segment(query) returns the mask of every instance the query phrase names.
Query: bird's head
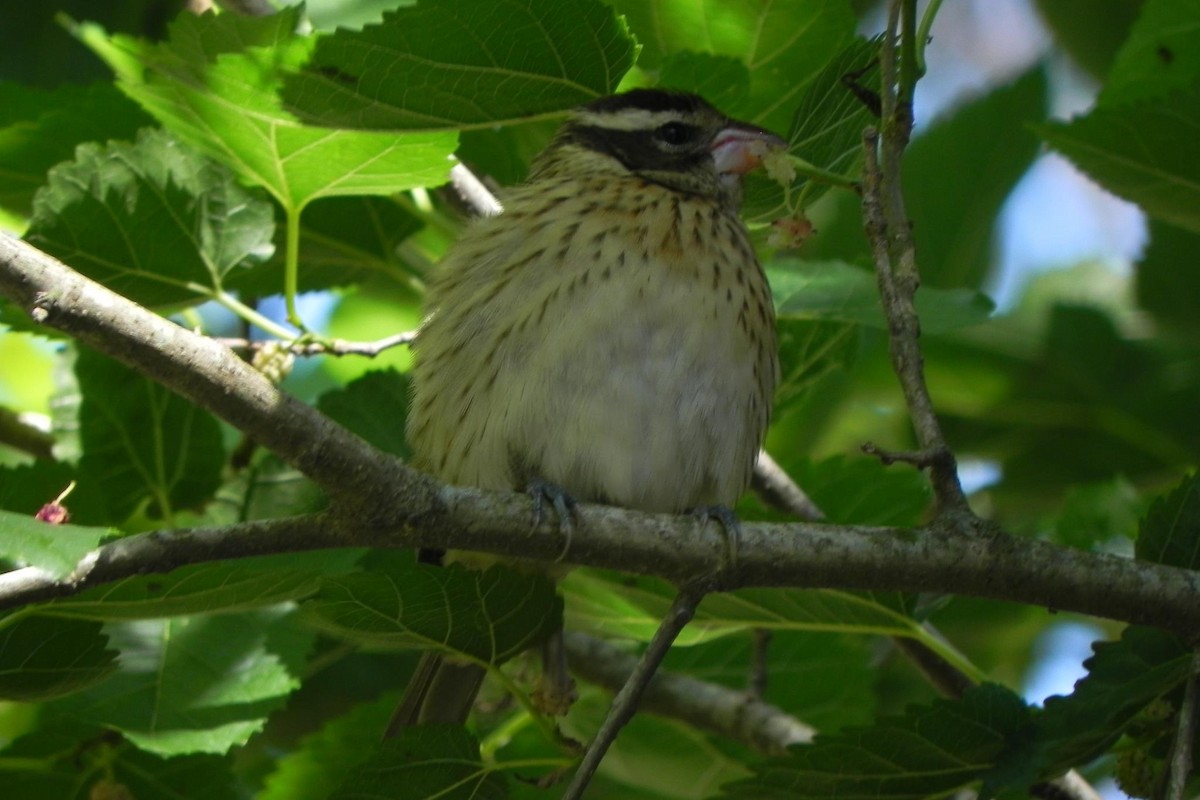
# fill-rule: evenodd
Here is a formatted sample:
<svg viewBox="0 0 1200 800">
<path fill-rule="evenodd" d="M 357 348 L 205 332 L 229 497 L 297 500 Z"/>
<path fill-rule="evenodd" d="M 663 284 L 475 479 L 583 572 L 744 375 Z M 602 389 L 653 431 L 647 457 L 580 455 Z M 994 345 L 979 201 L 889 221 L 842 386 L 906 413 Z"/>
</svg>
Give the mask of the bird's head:
<svg viewBox="0 0 1200 800">
<path fill-rule="evenodd" d="M 602 98 L 575 110 L 550 145 L 534 165 L 530 179 L 574 170 L 630 174 L 680 192 L 709 197 L 732 209 L 738 207 L 741 197 L 741 176 L 758 166 L 767 148 L 786 147 L 785 140 L 760 128 L 728 118 L 696 94 L 654 89 L 640 89 Z"/>
</svg>

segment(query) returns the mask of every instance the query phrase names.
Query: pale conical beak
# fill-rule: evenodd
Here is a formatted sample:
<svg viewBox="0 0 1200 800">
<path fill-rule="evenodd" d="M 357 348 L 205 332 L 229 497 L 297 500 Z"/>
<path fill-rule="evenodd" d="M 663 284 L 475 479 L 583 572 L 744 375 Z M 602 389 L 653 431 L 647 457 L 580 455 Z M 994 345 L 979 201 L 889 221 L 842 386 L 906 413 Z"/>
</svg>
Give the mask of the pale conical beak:
<svg viewBox="0 0 1200 800">
<path fill-rule="evenodd" d="M 775 149 L 786 149 L 788 144 L 784 139 L 767 131 L 736 122 L 721 130 L 716 136 L 710 149 L 713 156 L 717 172 L 722 175 L 743 175 L 760 166 L 764 155 L 769 151 Z"/>
</svg>

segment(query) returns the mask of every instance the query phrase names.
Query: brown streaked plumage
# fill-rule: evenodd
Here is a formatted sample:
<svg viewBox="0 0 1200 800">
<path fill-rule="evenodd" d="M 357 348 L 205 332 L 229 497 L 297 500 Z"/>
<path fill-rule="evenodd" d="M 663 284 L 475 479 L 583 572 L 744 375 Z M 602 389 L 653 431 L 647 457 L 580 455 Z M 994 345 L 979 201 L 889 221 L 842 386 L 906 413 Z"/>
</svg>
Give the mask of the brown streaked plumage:
<svg viewBox="0 0 1200 800">
<path fill-rule="evenodd" d="M 528 181 L 503 195 L 504 214 L 474 222 L 447 256 L 429 290 L 427 319 L 414 344 L 413 397 L 407 429 L 416 465 L 451 483 L 501 490 L 524 489 L 532 480 L 554 483 L 576 499 L 657 512 L 679 512 L 700 506 L 732 506 L 747 486 L 766 429 L 778 372 L 773 311 L 767 284 L 738 213 L 742 174 L 756 166 L 766 147 L 784 144 L 771 134 L 729 119 L 693 94 L 640 90 L 601 99 L 576 110 L 533 164 Z M 410 697 L 407 723 L 462 718 L 470 705 L 442 709 Z"/>
</svg>

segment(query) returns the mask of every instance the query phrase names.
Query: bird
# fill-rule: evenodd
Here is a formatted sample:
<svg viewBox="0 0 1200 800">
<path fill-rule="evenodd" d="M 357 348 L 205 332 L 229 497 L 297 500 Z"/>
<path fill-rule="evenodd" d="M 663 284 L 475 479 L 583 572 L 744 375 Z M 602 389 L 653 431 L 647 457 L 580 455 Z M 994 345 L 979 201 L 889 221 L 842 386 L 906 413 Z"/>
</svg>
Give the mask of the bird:
<svg viewBox="0 0 1200 800">
<path fill-rule="evenodd" d="M 779 378 L 774 313 L 767 281 L 739 212 L 743 175 L 758 166 L 765 152 L 787 146 L 776 134 L 724 115 L 697 94 L 665 89 L 633 89 L 576 107 L 532 164 L 527 180 L 501 194 L 502 213 L 470 222 L 429 283 L 425 319 L 412 344 L 411 394 L 406 433 L 415 466 L 451 484 L 498 490 L 524 490 L 553 501 L 561 517 L 577 500 L 661 513 L 731 509 L 748 485 L 770 420 L 773 390 Z M 464 722 L 483 675 L 483 669 L 430 655 L 423 660 L 388 731 L 422 722 Z"/>
</svg>

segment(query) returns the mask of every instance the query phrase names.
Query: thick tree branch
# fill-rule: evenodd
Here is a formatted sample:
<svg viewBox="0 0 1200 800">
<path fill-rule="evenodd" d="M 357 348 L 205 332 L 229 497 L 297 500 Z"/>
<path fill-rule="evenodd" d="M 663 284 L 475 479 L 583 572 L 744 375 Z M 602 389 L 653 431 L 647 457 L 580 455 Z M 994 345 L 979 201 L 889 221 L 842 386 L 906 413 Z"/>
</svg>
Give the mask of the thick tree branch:
<svg viewBox="0 0 1200 800">
<path fill-rule="evenodd" d="M 221 417 L 308 475 L 334 498 L 334 511 L 326 518 L 301 518 L 305 536 L 292 539 L 282 532 L 293 520 L 271 522 L 279 550 L 342 546 L 445 547 L 552 561 L 562 551 L 562 539 L 554 525 L 530 532 L 527 496 L 442 485 L 376 450 L 309 407 L 278 390 L 226 348 L 186 330 L 84 278 L 52 258 L 15 239 L 0 237 L 0 293 L 26 310 L 35 320 L 70 334 L 147 375 Z M 925 527 L 909 529 L 811 524 L 744 524 L 740 540 L 738 567 L 722 588 L 761 586 L 945 592 L 1031 604 L 1160 627 L 1191 637 L 1200 631 L 1200 573 L 1013 537 L 970 515 L 941 515 Z M 692 518 L 648 514 L 601 506 L 585 506 L 565 561 L 663 577 L 682 585 L 712 574 L 721 563 L 726 542 L 718 526 L 704 526 Z M 104 580 L 247 554 L 246 547 L 265 546 L 264 528 L 240 528 L 163 532 L 133 537 L 100 549 L 95 559 L 108 565 Z M 78 590 L 84 584 L 36 581 L 0 593 L 8 607 Z M 108 548 L 130 548 L 115 560 Z"/>
</svg>

